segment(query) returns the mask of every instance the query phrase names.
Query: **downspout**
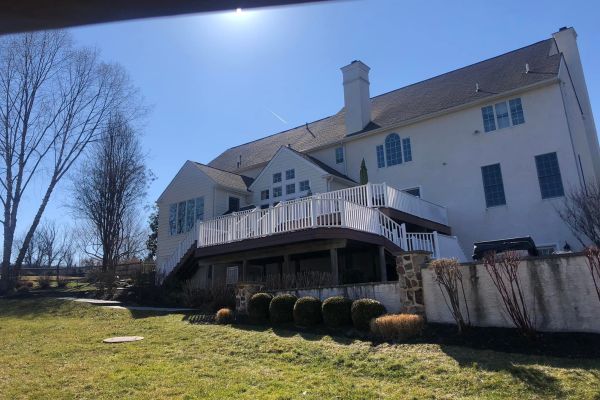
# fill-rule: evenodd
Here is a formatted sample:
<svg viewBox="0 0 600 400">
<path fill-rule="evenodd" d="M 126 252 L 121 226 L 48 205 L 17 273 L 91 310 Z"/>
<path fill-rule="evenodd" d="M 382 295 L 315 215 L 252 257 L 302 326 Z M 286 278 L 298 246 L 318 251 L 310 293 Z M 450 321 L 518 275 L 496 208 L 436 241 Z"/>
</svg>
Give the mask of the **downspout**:
<svg viewBox="0 0 600 400">
<path fill-rule="evenodd" d="M 583 176 L 583 171 L 581 168 L 581 164 L 577 162 L 578 158 L 575 148 L 572 131 L 571 124 L 568 111 L 566 106 L 565 97 L 563 86 L 564 82 L 560 79 L 559 84 L 563 106 L 563 111 L 564 111 L 572 150 L 574 158 L 574 161 L 580 184 L 584 189 L 587 193 L 587 188 L 585 184 L 585 180 Z"/>
</svg>

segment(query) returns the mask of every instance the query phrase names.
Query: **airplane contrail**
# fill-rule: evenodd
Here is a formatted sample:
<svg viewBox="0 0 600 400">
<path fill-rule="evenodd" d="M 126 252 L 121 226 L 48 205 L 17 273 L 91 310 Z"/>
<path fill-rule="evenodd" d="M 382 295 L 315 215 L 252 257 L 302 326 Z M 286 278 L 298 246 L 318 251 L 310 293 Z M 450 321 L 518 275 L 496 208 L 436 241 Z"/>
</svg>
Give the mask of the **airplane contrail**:
<svg viewBox="0 0 600 400">
<path fill-rule="evenodd" d="M 287 121 L 279 115 L 273 111 L 269 109 L 267 109 L 270 113 L 282 122 L 282 123 L 287 124 Z"/>
</svg>

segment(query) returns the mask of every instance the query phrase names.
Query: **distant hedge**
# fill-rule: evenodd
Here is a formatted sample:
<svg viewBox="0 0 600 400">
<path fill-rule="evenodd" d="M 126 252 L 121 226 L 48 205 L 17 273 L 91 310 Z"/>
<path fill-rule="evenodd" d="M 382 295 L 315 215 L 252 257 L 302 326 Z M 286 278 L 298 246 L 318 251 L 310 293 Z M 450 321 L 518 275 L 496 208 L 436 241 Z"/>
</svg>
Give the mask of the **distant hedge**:
<svg viewBox="0 0 600 400">
<path fill-rule="evenodd" d="M 370 321 L 386 313 L 386 309 L 379 301 L 371 299 L 359 299 L 352 302 L 351 313 L 352 321 L 355 328 L 361 330 L 368 330 L 370 326 Z"/>
<path fill-rule="evenodd" d="M 294 306 L 297 300 L 296 296 L 289 294 L 282 294 L 274 297 L 271 301 L 269 307 L 269 313 L 271 322 L 277 324 L 282 323 L 293 322 L 293 312 Z"/>
<path fill-rule="evenodd" d="M 351 310 L 352 304 L 352 300 L 341 296 L 335 296 L 326 299 L 322 304 L 322 315 L 324 323 L 331 328 L 335 328 L 352 325 Z"/>
<path fill-rule="evenodd" d="M 314 297 L 302 297 L 297 300 L 293 309 L 293 313 L 294 323 L 298 326 L 305 327 L 309 327 L 317 325 L 322 322 L 321 305 L 321 301 Z"/>
</svg>

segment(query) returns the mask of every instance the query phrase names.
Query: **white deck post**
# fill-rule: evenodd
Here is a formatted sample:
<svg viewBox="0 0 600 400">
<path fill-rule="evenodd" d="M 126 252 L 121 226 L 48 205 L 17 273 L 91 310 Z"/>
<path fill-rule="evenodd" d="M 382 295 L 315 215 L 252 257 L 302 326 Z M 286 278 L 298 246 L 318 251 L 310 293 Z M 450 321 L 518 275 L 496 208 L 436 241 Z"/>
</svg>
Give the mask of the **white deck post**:
<svg viewBox="0 0 600 400">
<path fill-rule="evenodd" d="M 435 231 L 433 232 L 434 248 L 434 253 L 433 258 L 441 258 L 439 244 L 439 235 L 437 231 Z"/>
<path fill-rule="evenodd" d="M 338 199 L 339 204 L 340 220 L 340 224 L 342 227 L 346 226 L 345 205 L 345 201 L 340 199 Z"/>
<path fill-rule="evenodd" d="M 382 185 L 383 195 L 383 206 L 386 207 L 390 207 L 388 201 L 387 185 L 384 181 Z"/>
<path fill-rule="evenodd" d="M 367 207 L 373 207 L 372 198 L 372 187 L 370 182 L 369 181 L 366 185 Z"/>
<path fill-rule="evenodd" d="M 317 202 L 315 198 L 316 197 L 311 197 L 310 207 L 311 209 L 311 223 L 312 227 L 316 227 L 317 225 Z"/>
<path fill-rule="evenodd" d="M 409 250 L 408 245 L 408 241 L 407 237 L 406 228 L 405 224 L 401 224 L 400 228 L 401 232 L 401 238 L 402 248 L 404 251 L 408 251 Z"/>
</svg>

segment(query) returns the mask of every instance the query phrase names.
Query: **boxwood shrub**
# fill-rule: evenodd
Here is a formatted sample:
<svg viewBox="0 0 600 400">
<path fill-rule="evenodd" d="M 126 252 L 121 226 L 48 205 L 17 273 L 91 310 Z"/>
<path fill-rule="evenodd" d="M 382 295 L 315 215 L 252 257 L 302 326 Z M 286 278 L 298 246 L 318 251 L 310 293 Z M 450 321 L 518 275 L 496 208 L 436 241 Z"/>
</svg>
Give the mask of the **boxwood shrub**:
<svg viewBox="0 0 600 400">
<path fill-rule="evenodd" d="M 293 322 L 293 312 L 294 306 L 297 300 L 296 296 L 289 294 L 282 294 L 274 297 L 271 301 L 269 307 L 269 313 L 271 322 L 277 324 L 282 323 Z"/>
<path fill-rule="evenodd" d="M 351 300 L 342 296 L 335 296 L 326 299 L 322 304 L 322 314 L 324 323 L 331 328 L 335 328 L 352 325 L 351 310 L 352 304 Z"/>
<path fill-rule="evenodd" d="M 351 308 L 351 315 L 353 324 L 356 329 L 363 330 L 369 330 L 371 319 L 376 318 L 386 313 L 385 307 L 379 301 L 371 299 L 361 299 L 353 301 Z"/>
<path fill-rule="evenodd" d="M 296 302 L 293 309 L 293 313 L 294 323 L 298 326 L 305 327 L 309 327 L 317 325 L 322 321 L 321 308 L 321 301 L 314 297 L 301 297 Z"/>
<path fill-rule="evenodd" d="M 254 323 L 265 323 L 269 321 L 269 307 L 273 296 L 267 293 L 257 293 L 252 295 L 248 301 L 247 310 L 250 321 Z"/>
</svg>

